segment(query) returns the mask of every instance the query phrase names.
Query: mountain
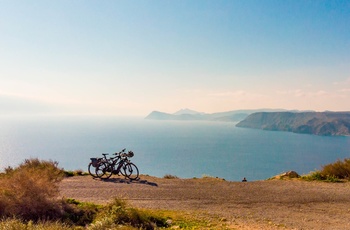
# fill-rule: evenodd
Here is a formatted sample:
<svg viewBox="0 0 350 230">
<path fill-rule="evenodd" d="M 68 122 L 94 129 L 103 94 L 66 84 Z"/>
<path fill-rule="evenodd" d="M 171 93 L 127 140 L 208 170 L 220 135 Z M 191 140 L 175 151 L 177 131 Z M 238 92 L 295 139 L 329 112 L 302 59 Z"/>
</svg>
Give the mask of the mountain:
<svg viewBox="0 0 350 230">
<path fill-rule="evenodd" d="M 151 112 L 148 116 L 145 117 L 145 119 L 158 120 L 198 120 L 217 121 L 238 122 L 244 119 L 250 114 L 257 112 L 266 111 L 285 111 L 287 110 L 279 109 L 269 109 L 247 110 L 237 110 L 225 112 L 214 113 L 210 114 L 199 112 L 189 109 L 182 109 L 172 114 L 156 111 Z"/>
<path fill-rule="evenodd" d="M 251 114 L 244 119 L 235 126 L 239 127 L 250 128 L 267 130 L 278 131 L 285 131 L 297 133 L 313 134 L 318 135 L 350 135 L 350 112 L 330 112 L 325 112 L 259 112 Z"/>
<path fill-rule="evenodd" d="M 146 117 L 145 118 L 145 119 L 156 120 L 206 120 L 203 118 L 205 117 L 200 114 L 180 114 L 178 115 L 161 112 L 157 111 L 153 111 Z"/>
<path fill-rule="evenodd" d="M 171 114 L 161 112 L 157 111 L 154 111 L 150 113 L 145 119 L 158 120 L 173 120 L 175 116 Z"/>
<path fill-rule="evenodd" d="M 182 109 L 174 113 L 173 115 L 179 115 L 188 114 L 192 115 L 205 114 L 200 112 L 199 112 L 186 108 L 184 109 Z"/>
</svg>

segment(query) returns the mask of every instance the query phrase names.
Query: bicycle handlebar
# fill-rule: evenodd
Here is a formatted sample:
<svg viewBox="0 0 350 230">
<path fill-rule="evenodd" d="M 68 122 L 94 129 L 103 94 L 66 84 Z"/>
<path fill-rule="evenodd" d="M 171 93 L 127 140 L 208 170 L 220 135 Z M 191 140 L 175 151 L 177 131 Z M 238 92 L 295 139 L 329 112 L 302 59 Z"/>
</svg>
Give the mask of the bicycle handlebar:
<svg viewBox="0 0 350 230">
<path fill-rule="evenodd" d="M 125 148 L 123 149 L 118 153 L 114 153 L 114 155 L 119 155 L 123 153 L 123 151 L 124 153 L 126 149 Z"/>
</svg>

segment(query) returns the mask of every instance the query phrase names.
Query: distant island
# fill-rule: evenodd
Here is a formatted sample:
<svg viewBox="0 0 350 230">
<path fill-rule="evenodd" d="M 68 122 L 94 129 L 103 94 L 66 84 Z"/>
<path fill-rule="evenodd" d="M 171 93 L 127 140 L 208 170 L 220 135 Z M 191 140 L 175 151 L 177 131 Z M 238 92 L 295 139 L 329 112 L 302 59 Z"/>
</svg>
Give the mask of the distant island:
<svg viewBox="0 0 350 230">
<path fill-rule="evenodd" d="M 271 112 L 288 111 L 281 109 L 268 109 L 246 110 L 235 110 L 226 112 L 212 113 L 211 114 L 207 113 L 199 112 L 185 108 L 187 109 L 182 109 L 172 114 L 156 111 L 151 112 L 145 119 L 156 120 L 189 120 L 196 121 L 194 120 L 213 121 L 239 122 L 243 120 L 249 115 L 253 113 L 260 112 Z"/>
<path fill-rule="evenodd" d="M 244 120 L 235 125 L 239 127 L 259 129 L 277 131 L 285 131 L 297 133 L 311 134 L 320 135 L 343 136 L 350 135 L 350 112 L 259 112 L 248 115 Z"/>
</svg>

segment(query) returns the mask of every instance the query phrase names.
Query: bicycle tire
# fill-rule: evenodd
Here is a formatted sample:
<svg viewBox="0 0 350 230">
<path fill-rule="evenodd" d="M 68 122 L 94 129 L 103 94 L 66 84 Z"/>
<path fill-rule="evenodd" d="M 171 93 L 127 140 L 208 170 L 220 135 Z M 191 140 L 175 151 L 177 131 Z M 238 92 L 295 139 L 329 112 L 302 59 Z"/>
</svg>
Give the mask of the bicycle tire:
<svg viewBox="0 0 350 230">
<path fill-rule="evenodd" d="M 137 167 L 134 163 L 126 163 L 123 167 L 121 171 L 124 171 L 126 177 L 130 179 L 131 180 L 137 180 L 139 177 L 139 171 Z"/>
<path fill-rule="evenodd" d="M 110 178 L 112 174 L 112 170 L 110 168 L 109 164 L 105 162 L 100 162 L 98 166 L 96 167 L 95 172 L 97 177 L 101 179 L 106 179 Z"/>
<path fill-rule="evenodd" d="M 94 178 L 98 177 L 97 176 L 95 172 L 95 169 L 92 169 L 96 167 L 92 166 L 92 162 L 90 162 L 88 166 L 88 173 Z"/>
<path fill-rule="evenodd" d="M 127 177 L 126 173 L 124 169 L 121 169 L 120 171 L 121 175 L 125 177 L 126 179 Z"/>
</svg>

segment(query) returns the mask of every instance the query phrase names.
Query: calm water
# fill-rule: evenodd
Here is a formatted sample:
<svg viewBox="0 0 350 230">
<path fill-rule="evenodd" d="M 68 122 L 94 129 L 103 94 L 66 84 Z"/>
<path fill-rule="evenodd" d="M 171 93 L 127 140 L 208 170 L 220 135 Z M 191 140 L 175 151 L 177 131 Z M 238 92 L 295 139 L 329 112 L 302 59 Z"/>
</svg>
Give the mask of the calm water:
<svg viewBox="0 0 350 230">
<path fill-rule="evenodd" d="M 132 160 L 139 168 L 141 173 L 162 177 L 166 174 L 171 174 L 184 178 L 201 177 L 205 175 L 223 178 L 227 180 L 241 180 L 244 176 L 249 180 L 261 180 L 289 170 L 294 170 L 301 174 L 305 174 L 316 169 L 320 169 L 322 165 L 334 162 L 338 159 L 350 158 L 350 137 L 327 137 L 239 128 L 235 127 L 234 123 L 216 122 L 168 121 L 151 121 L 140 118 L 84 117 L 38 117 L 16 118 L 0 117 L 0 168 L 17 165 L 27 158 L 36 157 L 43 159 L 51 159 L 59 162 L 59 166 L 68 170 L 81 169 L 86 170 L 89 158 L 99 156 L 103 153 L 112 153 L 125 148 L 134 151 L 135 155 Z"/>
</svg>

